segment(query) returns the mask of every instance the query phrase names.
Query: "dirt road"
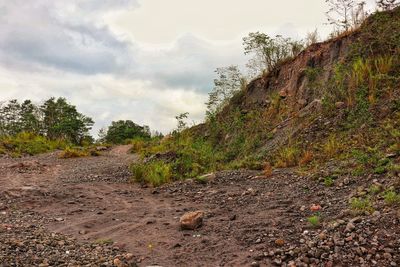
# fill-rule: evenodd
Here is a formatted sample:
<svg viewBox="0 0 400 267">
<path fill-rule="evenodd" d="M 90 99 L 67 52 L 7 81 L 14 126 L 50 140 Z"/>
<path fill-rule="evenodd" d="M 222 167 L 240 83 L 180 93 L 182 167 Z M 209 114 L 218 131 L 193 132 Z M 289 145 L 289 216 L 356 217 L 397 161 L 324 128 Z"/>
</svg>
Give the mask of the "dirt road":
<svg viewBox="0 0 400 267">
<path fill-rule="evenodd" d="M 89 263 L 93 266 L 103 265 L 138 266 L 160 265 L 165 266 L 257 266 L 283 265 L 290 261 L 307 264 L 332 263 L 337 262 L 344 265 L 364 260 L 364 256 L 360 256 L 351 248 L 346 248 L 347 242 L 340 247 L 336 243 L 348 237 L 345 228 L 348 220 L 354 219 L 348 212 L 348 197 L 357 185 L 356 181 L 351 182 L 354 186 L 343 186 L 335 188 L 327 188 L 309 177 L 303 177 L 286 170 L 277 171 L 273 177 L 267 178 L 250 171 L 219 172 L 214 179 L 206 184 L 189 181 L 181 182 L 156 189 L 143 187 L 130 183 L 129 164 L 137 160 L 136 156 L 128 153 L 129 146 L 118 146 L 98 157 L 71 159 L 59 159 L 55 153 L 20 159 L 0 159 L 0 200 L 1 220 L 0 237 L 6 241 L 0 259 L 0 266 L 26 266 L 40 263 L 44 266 L 72 266 Z M 357 239 L 359 235 L 364 239 L 365 249 L 369 249 L 368 240 L 376 235 L 385 236 L 374 243 L 391 242 L 395 248 L 400 228 L 387 219 L 386 224 L 393 234 L 388 236 L 374 230 L 377 224 L 381 226 L 382 222 L 367 218 L 357 221 L 356 229 L 351 234 Z M 183 231 L 179 229 L 179 219 L 186 211 L 203 210 L 206 215 L 203 227 L 195 231 Z M 310 227 L 306 217 L 313 215 L 309 208 L 312 203 L 321 204 L 326 227 Z M 384 266 L 400 261 L 397 248 L 389 252 L 390 258 L 380 258 Z M 327 223 L 336 220 L 340 221 L 336 228 L 329 228 Z M 23 250 L 36 252 L 32 259 Z M 69 250 L 66 256 L 65 242 L 69 242 Z M 337 180 L 338 184 L 349 178 L 342 177 Z M 32 240 L 37 243 L 42 238 L 46 239 L 31 247 Z M 21 251 L 14 251 L 22 243 Z M 325 246 L 325 250 L 320 252 L 319 246 Z M 63 242 L 52 242 L 54 238 Z M 321 232 L 327 237 L 321 239 Z"/>
</svg>

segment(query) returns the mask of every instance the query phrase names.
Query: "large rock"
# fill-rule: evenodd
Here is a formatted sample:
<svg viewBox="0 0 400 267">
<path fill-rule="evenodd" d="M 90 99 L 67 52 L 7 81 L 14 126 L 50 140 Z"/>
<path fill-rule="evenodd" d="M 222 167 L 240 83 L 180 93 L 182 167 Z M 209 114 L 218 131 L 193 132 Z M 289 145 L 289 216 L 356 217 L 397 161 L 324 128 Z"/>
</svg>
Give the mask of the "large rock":
<svg viewBox="0 0 400 267">
<path fill-rule="evenodd" d="M 192 212 L 189 212 L 183 215 L 180 219 L 180 225 L 181 229 L 186 230 L 194 230 L 202 226 L 203 223 L 204 213 L 203 211 L 196 211 Z"/>
</svg>

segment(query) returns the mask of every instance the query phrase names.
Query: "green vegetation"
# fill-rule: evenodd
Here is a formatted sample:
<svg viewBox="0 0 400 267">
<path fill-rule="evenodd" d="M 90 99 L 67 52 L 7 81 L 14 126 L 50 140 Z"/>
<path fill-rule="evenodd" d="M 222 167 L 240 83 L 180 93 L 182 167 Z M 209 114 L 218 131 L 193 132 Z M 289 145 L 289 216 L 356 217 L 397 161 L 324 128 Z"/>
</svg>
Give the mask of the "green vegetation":
<svg viewBox="0 0 400 267">
<path fill-rule="evenodd" d="M 9 154 L 16 157 L 26 154 L 33 155 L 50 151 L 57 149 L 63 149 L 71 145 L 89 145 L 94 142 L 92 137 L 88 134 L 93 124 L 93 120 L 76 111 L 76 107 L 70 104 L 63 98 L 50 98 L 40 105 L 33 104 L 29 99 L 21 103 L 16 100 L 13 100 L 0 104 L 0 154 Z"/>
<path fill-rule="evenodd" d="M 160 161 L 156 161 L 148 164 L 135 164 L 131 166 L 131 170 L 133 174 L 133 178 L 135 182 L 144 183 L 148 183 L 154 186 L 159 186 L 166 183 L 171 181 L 171 176 L 172 174 L 171 169 L 171 165 Z"/>
<path fill-rule="evenodd" d="M 320 225 L 320 217 L 318 215 L 314 215 L 312 216 L 307 218 L 307 220 L 313 228 L 314 227 L 319 227 Z"/>
<path fill-rule="evenodd" d="M 125 121 L 121 120 L 119 121 L 113 121 L 109 127 L 106 133 L 104 133 L 104 141 L 108 143 L 115 144 L 123 144 L 127 142 L 131 139 L 146 139 L 150 138 L 150 130 L 148 126 L 140 126 L 133 122 L 129 120 Z"/>
<path fill-rule="evenodd" d="M 361 198 L 352 198 L 350 201 L 351 208 L 355 211 L 359 213 L 367 212 L 372 213 L 374 210 L 372 202 L 370 198 L 368 197 L 363 198 L 359 197 Z"/>
<path fill-rule="evenodd" d="M 24 155 L 24 154 L 33 155 L 48 152 L 57 149 L 63 149 L 69 145 L 68 143 L 63 141 L 57 140 L 50 140 L 46 137 L 26 132 L 22 132 L 12 136 L 0 136 L 0 154 L 9 154 L 14 157 L 18 157 Z"/>
<path fill-rule="evenodd" d="M 396 193 L 393 189 L 386 191 L 383 196 L 386 204 L 391 205 L 396 205 L 400 204 L 400 195 Z"/>
<path fill-rule="evenodd" d="M 331 42 L 337 42 L 342 37 L 350 41 L 345 54 L 330 65 L 322 65 L 317 54 L 299 69 L 298 86 L 303 91 L 295 92 L 294 96 L 283 92 L 288 85 L 280 73 L 287 71 L 291 58 L 299 53 L 296 49 L 289 51 L 293 45 L 290 40 L 282 37 L 272 38 L 259 32 L 250 34 L 244 38 L 245 53 L 255 56 L 248 63 L 260 71 L 266 70 L 260 77 L 246 85 L 245 79 L 237 67 L 218 68 L 213 91 L 209 94 L 208 110 L 205 123 L 189 128 L 185 122 L 188 114 L 178 117 L 178 129 L 165 139 L 132 139 L 133 150 L 144 158 L 153 156 L 169 166 L 170 174 L 169 178 L 160 180 L 177 180 L 198 177 L 203 174 L 219 170 L 243 168 L 262 170 L 269 176 L 274 168 L 301 167 L 302 172 L 312 172 L 329 161 L 343 161 L 344 167 L 339 171 L 343 174 L 358 176 L 369 174 L 379 175 L 396 173 L 399 169 L 397 159 L 400 152 L 400 93 L 399 89 L 400 77 L 400 8 L 386 12 L 378 12 L 367 18 L 362 25 L 350 25 L 347 32 L 338 34 Z M 351 200 L 352 208 L 359 211 L 369 211 L 373 209 L 370 199 L 358 198 Z M 334 186 L 334 178 L 325 175 L 323 182 L 326 186 Z M 143 165 L 152 165 L 152 161 Z M 387 153 L 394 155 L 388 158 Z"/>
</svg>

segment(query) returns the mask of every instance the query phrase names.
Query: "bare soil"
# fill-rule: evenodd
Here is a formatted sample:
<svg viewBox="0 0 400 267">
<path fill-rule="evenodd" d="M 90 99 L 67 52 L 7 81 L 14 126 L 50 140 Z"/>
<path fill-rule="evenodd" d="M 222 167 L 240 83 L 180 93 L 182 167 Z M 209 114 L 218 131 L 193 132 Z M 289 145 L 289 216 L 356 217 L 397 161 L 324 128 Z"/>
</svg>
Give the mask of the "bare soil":
<svg viewBox="0 0 400 267">
<path fill-rule="evenodd" d="M 385 186 L 393 182 L 383 175 L 358 178 L 350 177 L 338 177 L 333 187 L 327 187 L 313 177 L 299 175 L 288 169 L 275 171 L 272 177 L 267 178 L 254 171 L 234 171 L 217 173 L 213 179 L 205 183 L 189 180 L 154 189 L 131 183 L 128 166 L 138 158 L 128 152 L 130 146 L 118 146 L 98 157 L 71 159 L 58 159 L 58 152 L 20 159 L 0 158 L 0 237 L 1 243 L 0 266 L 71 266 L 147 266 L 151 265 L 170 266 L 382 266 L 397 266 L 400 262 L 400 238 L 399 215 L 397 208 L 386 208 L 381 203 L 374 214 L 354 214 L 349 209 L 348 199 L 367 190 L 366 185 L 376 183 Z M 194 231 L 182 231 L 179 226 L 179 219 L 185 212 L 200 210 L 205 211 L 204 226 Z M 311 204 L 319 204 L 322 208 L 318 213 L 321 219 L 320 224 L 313 228 L 306 219 L 315 213 L 310 210 Z"/>
</svg>

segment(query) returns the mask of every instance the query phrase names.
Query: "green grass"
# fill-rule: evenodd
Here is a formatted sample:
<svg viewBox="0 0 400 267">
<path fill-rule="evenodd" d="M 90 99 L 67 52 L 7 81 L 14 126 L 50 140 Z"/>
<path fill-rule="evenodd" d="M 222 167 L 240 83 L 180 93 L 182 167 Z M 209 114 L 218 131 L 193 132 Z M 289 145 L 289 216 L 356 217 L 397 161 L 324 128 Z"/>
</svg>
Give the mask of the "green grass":
<svg viewBox="0 0 400 267">
<path fill-rule="evenodd" d="M 131 165 L 131 171 L 133 176 L 132 178 L 134 182 L 151 184 L 152 186 L 156 187 L 169 182 L 172 180 L 172 170 L 170 165 L 161 161 L 155 161 L 155 162 L 135 164 Z"/>
<path fill-rule="evenodd" d="M 386 204 L 389 205 L 396 205 L 400 204 L 400 195 L 398 194 L 393 190 L 389 190 L 385 192 L 383 196 Z"/>
<path fill-rule="evenodd" d="M 350 205 L 353 210 L 359 213 L 367 212 L 372 213 L 374 210 L 372 202 L 369 197 L 361 198 L 352 198 L 350 201 Z"/>
<path fill-rule="evenodd" d="M 327 177 L 325 177 L 324 180 L 324 185 L 327 187 L 331 187 L 333 186 L 335 182 L 333 178 L 334 177 L 329 176 Z"/>
<path fill-rule="evenodd" d="M 320 217 L 317 215 L 313 215 L 315 216 L 308 217 L 307 220 L 312 227 L 319 227 L 320 225 Z"/>
<path fill-rule="evenodd" d="M 0 149 L 1 153 L 10 155 L 16 157 L 24 155 L 34 155 L 43 153 L 51 151 L 58 149 L 63 149 L 68 146 L 68 143 L 63 141 L 59 140 L 52 141 L 43 136 L 38 135 L 26 132 L 22 132 L 14 136 L 4 136 L 0 137 Z"/>
<path fill-rule="evenodd" d="M 60 153 L 59 157 L 65 159 L 71 158 L 75 158 L 86 157 L 90 155 L 98 156 L 97 151 L 93 151 L 92 153 L 87 150 L 83 148 L 79 148 L 67 147 Z"/>
</svg>

